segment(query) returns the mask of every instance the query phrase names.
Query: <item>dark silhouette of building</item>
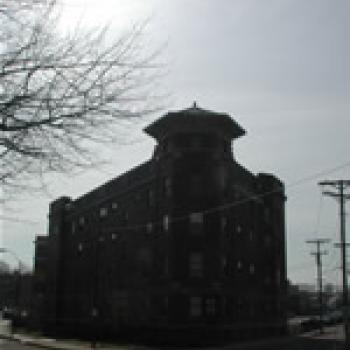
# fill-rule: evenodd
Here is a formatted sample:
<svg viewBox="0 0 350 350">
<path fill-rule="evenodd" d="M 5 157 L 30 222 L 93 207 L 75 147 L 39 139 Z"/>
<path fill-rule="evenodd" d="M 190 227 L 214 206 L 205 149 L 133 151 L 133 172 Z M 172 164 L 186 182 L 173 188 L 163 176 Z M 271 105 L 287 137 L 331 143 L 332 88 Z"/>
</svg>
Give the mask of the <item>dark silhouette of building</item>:
<svg viewBox="0 0 350 350">
<path fill-rule="evenodd" d="M 49 234 L 47 239 L 47 256 L 45 324 L 47 330 L 99 336 L 128 335 L 134 337 L 192 342 L 212 338 L 258 336 L 283 332 L 286 323 L 285 296 L 286 288 L 284 206 L 285 199 L 283 183 L 271 174 L 252 174 L 235 160 L 232 148 L 232 140 L 244 136 L 245 132 L 229 115 L 200 109 L 195 104 L 191 108 L 176 112 L 170 112 L 145 128 L 145 132 L 157 141 L 152 158 L 144 163 L 75 200 L 65 196 L 56 200 L 50 204 Z"/>
</svg>

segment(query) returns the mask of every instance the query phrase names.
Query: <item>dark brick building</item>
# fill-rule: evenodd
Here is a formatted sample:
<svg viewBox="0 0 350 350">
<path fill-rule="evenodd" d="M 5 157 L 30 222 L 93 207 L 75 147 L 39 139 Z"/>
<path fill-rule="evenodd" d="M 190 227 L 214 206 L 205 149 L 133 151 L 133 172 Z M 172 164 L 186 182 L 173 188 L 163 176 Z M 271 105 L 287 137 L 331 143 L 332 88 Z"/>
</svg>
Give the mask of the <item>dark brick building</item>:
<svg viewBox="0 0 350 350">
<path fill-rule="evenodd" d="M 230 116 L 201 109 L 195 105 L 187 110 L 169 113 L 145 128 L 145 132 L 157 141 L 152 159 L 75 200 L 63 196 L 51 203 L 49 233 L 47 238 L 46 329 L 83 334 L 89 330 L 108 336 L 124 334 L 171 339 L 172 335 L 190 340 L 203 339 L 203 335 L 239 337 L 282 332 L 286 323 L 285 304 L 286 274 L 285 267 L 284 188 L 282 183 L 271 174 L 252 174 L 235 160 L 232 150 L 232 141 L 246 133 Z"/>
</svg>

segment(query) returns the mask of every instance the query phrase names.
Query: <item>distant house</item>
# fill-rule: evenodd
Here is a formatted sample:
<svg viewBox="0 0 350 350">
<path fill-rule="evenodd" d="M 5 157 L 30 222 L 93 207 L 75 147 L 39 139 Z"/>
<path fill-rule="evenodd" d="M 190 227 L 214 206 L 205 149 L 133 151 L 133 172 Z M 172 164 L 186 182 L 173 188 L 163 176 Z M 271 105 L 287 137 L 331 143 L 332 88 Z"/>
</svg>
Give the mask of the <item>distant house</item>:
<svg viewBox="0 0 350 350">
<path fill-rule="evenodd" d="M 168 113 L 145 128 L 145 132 L 157 141 L 152 158 L 139 166 L 74 200 L 64 196 L 51 203 L 47 252 L 45 326 L 47 330 L 78 335 L 119 336 L 127 335 L 160 340 L 198 341 L 218 337 L 239 337 L 281 333 L 286 327 L 285 293 L 286 289 L 284 208 L 285 199 L 283 183 L 273 175 L 261 173 L 255 176 L 237 162 L 232 151 L 232 141 L 244 135 L 246 131 L 227 114 L 203 110 L 195 105 L 188 109 Z"/>
</svg>

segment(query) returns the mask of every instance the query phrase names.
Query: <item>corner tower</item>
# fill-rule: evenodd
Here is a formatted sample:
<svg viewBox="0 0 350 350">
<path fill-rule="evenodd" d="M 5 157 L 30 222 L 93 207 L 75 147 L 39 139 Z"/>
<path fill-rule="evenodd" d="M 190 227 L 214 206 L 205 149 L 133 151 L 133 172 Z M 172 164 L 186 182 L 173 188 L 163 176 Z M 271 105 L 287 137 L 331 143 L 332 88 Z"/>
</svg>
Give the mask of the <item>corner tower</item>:
<svg viewBox="0 0 350 350">
<path fill-rule="evenodd" d="M 245 130 L 227 114 L 215 112 L 199 108 L 195 102 L 192 107 L 184 110 L 168 113 L 145 128 L 145 132 L 154 138 L 158 143 L 155 150 L 154 158 L 159 159 L 169 155 L 178 156 L 181 154 L 194 152 L 199 153 L 205 153 L 212 156 L 232 158 L 231 145 L 232 140 L 240 137 L 245 134 Z"/>
</svg>

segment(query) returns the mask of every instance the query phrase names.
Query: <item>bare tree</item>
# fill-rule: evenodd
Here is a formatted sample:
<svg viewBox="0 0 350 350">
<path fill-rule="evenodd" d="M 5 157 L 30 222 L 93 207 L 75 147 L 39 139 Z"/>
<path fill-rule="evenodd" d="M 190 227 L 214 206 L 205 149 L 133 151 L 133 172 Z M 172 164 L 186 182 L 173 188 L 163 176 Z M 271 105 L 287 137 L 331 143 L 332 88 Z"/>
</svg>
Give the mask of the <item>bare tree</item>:
<svg viewBox="0 0 350 350">
<path fill-rule="evenodd" d="M 147 54 L 146 49 L 142 44 L 143 25 L 136 26 L 113 41 L 106 40 L 106 28 L 83 33 L 79 29 L 69 34 L 63 34 L 54 29 L 58 19 L 55 10 L 57 6 L 56 1 L 34 0 L 0 0 L 0 184 L 5 191 L 14 187 L 25 185 L 27 180 L 39 175 L 51 172 L 65 172 L 79 167 L 91 165 L 91 144 L 95 142 L 115 142 L 121 122 L 131 121 L 154 110 L 156 105 L 151 95 L 154 80 L 159 71 L 155 61 L 157 55 L 153 52 Z"/>
</svg>

